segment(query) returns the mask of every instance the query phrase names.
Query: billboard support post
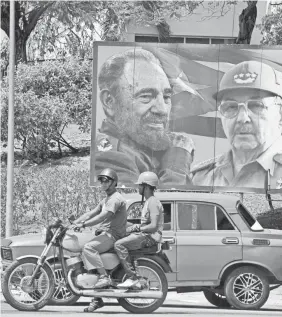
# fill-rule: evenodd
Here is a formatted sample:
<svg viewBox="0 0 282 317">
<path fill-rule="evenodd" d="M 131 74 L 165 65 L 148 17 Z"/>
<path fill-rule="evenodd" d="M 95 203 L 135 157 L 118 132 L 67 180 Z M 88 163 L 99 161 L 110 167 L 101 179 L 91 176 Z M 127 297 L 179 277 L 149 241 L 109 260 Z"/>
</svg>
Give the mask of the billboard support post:
<svg viewBox="0 0 282 317">
<path fill-rule="evenodd" d="M 13 233 L 13 206 L 14 168 L 14 81 L 15 59 L 15 1 L 10 1 L 10 45 L 9 68 L 9 101 L 8 124 L 8 144 L 7 167 L 7 186 L 6 209 L 6 237 L 10 237 Z"/>
</svg>

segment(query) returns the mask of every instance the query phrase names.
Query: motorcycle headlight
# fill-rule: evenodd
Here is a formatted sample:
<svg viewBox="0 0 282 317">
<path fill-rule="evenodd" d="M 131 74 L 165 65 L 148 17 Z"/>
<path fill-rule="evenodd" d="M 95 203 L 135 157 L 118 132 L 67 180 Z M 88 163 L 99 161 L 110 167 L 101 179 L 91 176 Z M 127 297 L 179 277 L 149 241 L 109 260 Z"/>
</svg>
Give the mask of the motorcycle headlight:
<svg viewBox="0 0 282 317">
<path fill-rule="evenodd" d="M 53 237 L 53 233 L 51 229 L 48 227 L 47 229 L 45 228 L 46 229 L 45 242 L 44 242 L 45 244 L 49 244 Z"/>
</svg>

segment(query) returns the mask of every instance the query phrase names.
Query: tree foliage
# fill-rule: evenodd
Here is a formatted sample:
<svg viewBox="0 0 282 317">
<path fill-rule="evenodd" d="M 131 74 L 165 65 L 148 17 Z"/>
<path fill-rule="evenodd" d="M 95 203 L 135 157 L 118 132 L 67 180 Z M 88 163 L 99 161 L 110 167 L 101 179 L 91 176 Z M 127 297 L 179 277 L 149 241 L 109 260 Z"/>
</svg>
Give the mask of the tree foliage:
<svg viewBox="0 0 282 317">
<path fill-rule="evenodd" d="M 262 41 L 261 39 L 261 44 L 268 45 L 282 45 L 282 4 L 278 5 L 277 5 L 273 13 L 268 14 L 262 19 L 262 23 L 259 27 L 263 36 Z"/>
<path fill-rule="evenodd" d="M 91 53 L 91 47 L 94 40 L 120 41 L 124 39 L 125 29 L 126 25 L 132 21 L 139 25 L 155 26 L 159 32 L 160 42 L 165 42 L 170 34 L 170 29 L 166 19 L 180 19 L 185 16 L 192 14 L 200 5 L 207 12 L 207 16 L 224 15 L 236 1 L 204 2 L 206 1 L 16 1 L 16 51 L 17 61 L 22 61 L 51 58 L 65 57 L 71 55 L 83 58 Z M 10 2 L 6 1 L 1 1 L 1 27 L 9 37 L 9 8 Z"/>
<path fill-rule="evenodd" d="M 80 167 L 81 168 L 60 166 L 58 167 L 49 167 L 44 169 L 36 167 L 30 168 L 16 168 L 14 176 L 13 218 L 14 227 L 13 228 L 13 234 L 23 234 L 30 230 L 38 232 L 43 226 L 51 223 L 56 216 L 65 221 L 72 213 L 78 217 L 96 206 L 103 196 L 103 194 L 99 188 L 91 189 L 89 186 L 89 173 L 88 169 Z M 7 189 L 6 185 L 7 179 L 6 169 L 1 169 L 1 238 L 5 233 L 5 222 L 6 200 Z"/>
<path fill-rule="evenodd" d="M 1 41 L 0 54 L 0 61 L 1 79 L 5 74 L 6 76 L 8 66 L 9 56 L 9 48 L 8 46 L 9 42 L 7 38 L 3 38 Z"/>
<path fill-rule="evenodd" d="M 63 136 L 63 130 L 70 123 L 74 123 L 78 124 L 81 130 L 85 132 L 90 130 L 91 110 L 91 63 L 88 61 L 79 61 L 76 59 L 69 59 L 64 62 L 58 61 L 48 61 L 32 65 L 28 64 L 19 64 L 15 74 L 15 107 L 14 111 L 15 129 L 15 138 L 17 146 L 22 152 L 24 158 L 31 159 L 37 163 L 39 163 L 47 157 L 52 149 L 58 148 L 61 153 L 61 146 L 66 146 L 73 151 L 77 151 Z M 2 84 L 1 91 L 1 140 L 4 145 L 7 141 L 8 128 L 7 124 L 8 120 L 8 79 L 5 77 Z"/>
</svg>

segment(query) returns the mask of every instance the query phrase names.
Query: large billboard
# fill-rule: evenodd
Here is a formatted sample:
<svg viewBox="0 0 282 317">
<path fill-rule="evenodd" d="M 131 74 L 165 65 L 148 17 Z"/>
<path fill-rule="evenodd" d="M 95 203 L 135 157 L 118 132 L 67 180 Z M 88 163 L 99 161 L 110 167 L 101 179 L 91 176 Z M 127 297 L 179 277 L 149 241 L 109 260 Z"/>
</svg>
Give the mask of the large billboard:
<svg viewBox="0 0 282 317">
<path fill-rule="evenodd" d="M 168 188 L 211 191 L 264 192 L 267 178 L 271 192 L 282 192 L 282 46 L 273 47 L 230 45 L 209 45 L 95 42 L 94 47 L 93 70 L 93 94 L 90 181 L 90 185 L 96 185 L 98 173 L 107 166 L 115 169 L 119 177 L 119 186 L 132 187 L 141 172 L 152 171 L 159 176 L 161 188 Z"/>
</svg>

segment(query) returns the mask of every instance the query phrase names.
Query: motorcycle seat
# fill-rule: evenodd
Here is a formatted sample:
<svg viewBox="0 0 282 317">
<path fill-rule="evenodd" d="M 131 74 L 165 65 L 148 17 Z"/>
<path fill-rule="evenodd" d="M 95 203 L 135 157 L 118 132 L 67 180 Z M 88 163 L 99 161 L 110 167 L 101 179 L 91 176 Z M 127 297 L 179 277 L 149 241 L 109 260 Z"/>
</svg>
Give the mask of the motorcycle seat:
<svg viewBox="0 0 282 317">
<path fill-rule="evenodd" d="M 164 247 L 164 243 L 157 243 L 159 244 L 150 247 L 140 248 L 142 249 L 133 250 L 129 251 L 130 255 L 134 255 L 142 253 L 143 254 L 154 254 L 158 253 L 163 249 L 167 249 L 165 248 Z"/>
<path fill-rule="evenodd" d="M 156 254 L 158 250 L 158 246 L 156 244 L 155 246 L 142 248 L 141 249 L 133 250 L 129 251 L 130 255 L 134 255 L 142 253 L 143 254 Z"/>
<path fill-rule="evenodd" d="M 133 250 L 129 251 L 130 255 L 149 254 L 154 254 L 158 253 L 162 250 L 169 250 L 169 246 L 168 242 L 163 242 L 161 243 L 157 243 L 159 244 L 150 247 L 140 248 L 142 249 Z M 114 248 L 111 249 L 105 252 L 106 253 L 116 253 L 114 249 Z"/>
</svg>

